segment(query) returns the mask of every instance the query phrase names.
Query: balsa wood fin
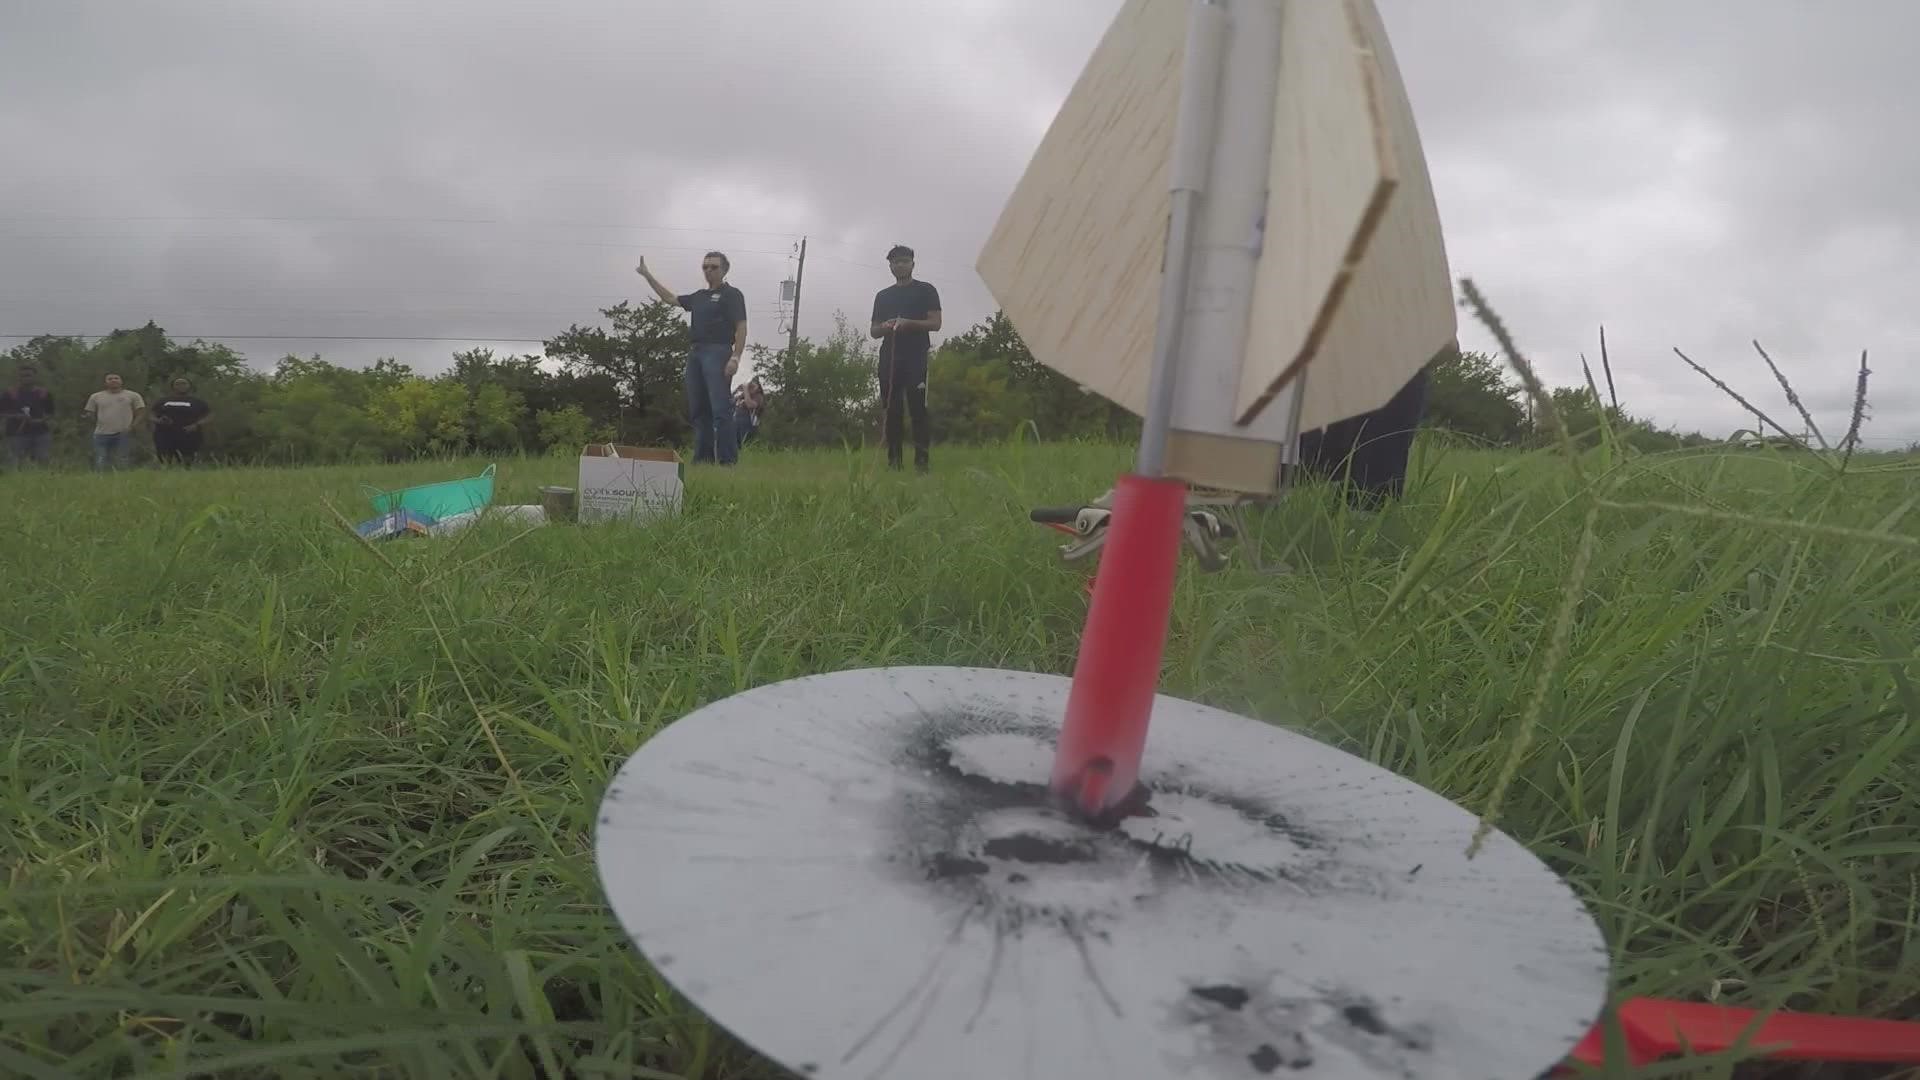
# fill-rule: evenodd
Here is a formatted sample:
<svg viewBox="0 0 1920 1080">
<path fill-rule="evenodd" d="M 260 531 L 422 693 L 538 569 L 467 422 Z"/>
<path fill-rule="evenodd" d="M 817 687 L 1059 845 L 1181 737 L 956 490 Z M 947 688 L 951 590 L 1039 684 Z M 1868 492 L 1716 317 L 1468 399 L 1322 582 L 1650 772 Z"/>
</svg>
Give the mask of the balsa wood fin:
<svg viewBox="0 0 1920 1080">
<path fill-rule="evenodd" d="M 1403 84 L 1373 0 L 1285 0 L 1268 203 L 1245 350 L 1241 356 L 1182 356 L 1182 365 L 1207 365 L 1237 391 L 1222 397 L 1218 415 L 1183 416 L 1170 438 L 1170 470 L 1195 483 L 1234 487 L 1275 457 L 1240 444 L 1273 439 L 1246 427 L 1303 375 L 1298 428 L 1305 431 L 1380 407 L 1456 334 L 1452 290 L 1432 188 Z M 1180 0 L 1127 0 L 1100 41 L 1035 153 L 976 262 L 980 275 L 1037 360 L 1138 415 L 1145 413 L 1170 200 L 1168 186 L 1189 6 Z M 1232 449 L 1215 467 L 1208 458 Z"/>
</svg>

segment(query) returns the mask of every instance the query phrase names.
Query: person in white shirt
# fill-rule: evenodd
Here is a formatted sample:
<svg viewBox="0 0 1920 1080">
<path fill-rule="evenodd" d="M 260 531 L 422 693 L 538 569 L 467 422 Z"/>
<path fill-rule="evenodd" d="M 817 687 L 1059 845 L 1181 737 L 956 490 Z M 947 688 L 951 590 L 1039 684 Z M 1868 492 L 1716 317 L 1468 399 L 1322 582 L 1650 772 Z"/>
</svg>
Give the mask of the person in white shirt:
<svg viewBox="0 0 1920 1080">
<path fill-rule="evenodd" d="M 83 413 L 93 421 L 92 447 L 93 467 L 96 471 L 106 470 L 110 455 L 115 468 L 124 468 L 129 464 L 132 436 L 146 415 L 146 403 L 139 393 L 124 389 L 122 377 L 116 373 L 108 373 L 104 379 L 105 389 L 93 393 L 84 404 Z"/>
</svg>

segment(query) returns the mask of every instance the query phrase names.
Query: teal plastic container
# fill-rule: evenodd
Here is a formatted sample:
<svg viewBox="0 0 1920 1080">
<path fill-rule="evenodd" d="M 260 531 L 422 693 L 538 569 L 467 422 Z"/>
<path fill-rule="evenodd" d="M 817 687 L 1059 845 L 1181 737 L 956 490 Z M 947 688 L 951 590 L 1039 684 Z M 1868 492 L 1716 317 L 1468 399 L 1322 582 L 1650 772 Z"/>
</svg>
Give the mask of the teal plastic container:
<svg viewBox="0 0 1920 1080">
<path fill-rule="evenodd" d="M 364 485 L 376 513 L 385 514 L 400 510 L 406 510 L 438 520 L 489 506 L 493 498 L 495 466 L 490 464 L 479 474 L 470 478 L 419 485 L 386 493 Z"/>
</svg>

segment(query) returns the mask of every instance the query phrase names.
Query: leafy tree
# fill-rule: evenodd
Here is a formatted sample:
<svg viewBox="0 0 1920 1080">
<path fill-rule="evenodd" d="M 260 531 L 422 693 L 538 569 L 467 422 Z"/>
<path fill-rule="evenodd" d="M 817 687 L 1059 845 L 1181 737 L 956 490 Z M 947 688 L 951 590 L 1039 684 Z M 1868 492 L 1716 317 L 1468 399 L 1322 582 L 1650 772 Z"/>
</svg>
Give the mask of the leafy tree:
<svg viewBox="0 0 1920 1080">
<path fill-rule="evenodd" d="M 584 411 L 574 405 L 567 405 L 558 409 L 541 410 L 535 414 L 538 437 L 538 445 L 548 450 L 580 448 L 595 439 L 591 421 Z"/>
<path fill-rule="evenodd" d="M 431 381 L 414 378 L 387 387 L 376 393 L 366 407 L 367 413 L 391 445 L 409 453 L 447 454 L 467 448 L 470 440 L 466 420 L 467 402 L 463 387 L 455 381 Z"/>
<path fill-rule="evenodd" d="M 1025 418 L 1033 421 L 1045 438 L 1103 437 L 1116 440 L 1137 437 L 1140 419 L 1036 360 L 1002 311 L 998 312 L 946 342 L 942 349 L 970 355 L 981 361 L 1002 363 L 1009 375 L 1010 384 L 1020 390 Z"/>
<path fill-rule="evenodd" d="M 32 363 L 38 370 L 43 381 L 67 373 L 85 362 L 88 347 L 83 339 L 69 336 L 53 335 L 38 335 L 8 352 L 9 367 Z M 10 378 L 13 371 L 7 371 Z"/>
<path fill-rule="evenodd" d="M 468 406 L 470 443 L 476 449 L 515 450 L 525 445 L 520 428 L 520 420 L 528 415 L 521 394 L 497 383 L 488 383 L 469 395 Z"/>
<path fill-rule="evenodd" d="M 1678 444 L 1676 438 L 1659 433 L 1651 422 L 1631 416 L 1620 408 L 1612 405 L 1603 406 L 1594 389 L 1589 386 L 1552 388 L 1549 397 L 1576 445 L 1583 447 L 1597 445 L 1603 437 L 1603 426 L 1628 445 L 1646 449 L 1672 449 Z"/>
<path fill-rule="evenodd" d="M 835 312 L 835 331 L 824 346 L 802 340 L 796 348 L 776 352 L 760 347 L 754 351 L 753 364 L 767 390 L 768 402 L 760 437 L 775 446 L 809 446 L 859 444 L 865 436 L 878 436 L 881 407 L 878 394 L 877 347 L 864 329 L 853 326 L 842 312 Z"/>
<path fill-rule="evenodd" d="M 602 311 L 611 328 L 572 326 L 544 344 L 546 354 L 576 374 L 603 377 L 619 397 L 611 418 L 617 439 L 625 443 L 687 445 L 692 432 L 685 416 L 683 375 L 688 353 L 687 329 L 678 309 L 656 299 L 636 308 L 626 301 Z"/>
<path fill-rule="evenodd" d="M 7 353 L 11 363 L 33 363 L 56 396 L 56 454 L 77 465 L 88 452 L 79 406 L 111 370 L 150 399 L 163 395 L 174 376 L 190 378 L 215 411 L 207 431 L 206 458 L 283 463 L 402 459 L 422 455 L 564 449 L 604 440 L 685 446 L 689 435 L 681 377 L 687 349 L 681 313 L 666 304 L 606 308 L 607 326 L 573 326 L 547 343 L 547 356 L 498 356 L 485 348 L 457 352 L 446 370 L 428 377 L 389 357 L 356 369 L 313 356 L 285 356 L 263 372 L 226 345 L 173 342 L 153 321 L 94 340 L 48 335 L 32 338 Z M 1005 316 L 998 312 L 946 341 L 931 359 L 930 402 L 941 442 L 1001 441 L 1030 420 L 1043 439 L 1130 439 L 1138 432 L 1138 419 L 1038 363 Z M 836 312 L 834 332 L 824 343 L 802 340 L 792 350 L 753 349 L 753 363 L 770 391 L 762 438 L 771 445 L 810 446 L 873 443 L 881 430 L 875 343 L 865 329 Z M 1426 423 L 1501 444 L 1539 443 L 1542 431 L 1528 431 L 1517 392 L 1493 357 L 1449 351 L 1435 362 Z M 1597 442 L 1603 418 L 1623 444 L 1644 451 L 1705 444 L 1704 436 L 1666 431 L 1601 402 L 1585 386 L 1553 390 L 1553 399 L 1584 446 Z"/>
<path fill-rule="evenodd" d="M 308 362 L 289 357 L 293 364 L 282 363 L 261 403 L 254 426 L 261 435 L 254 457 L 285 463 L 384 459 L 400 450 L 399 441 L 385 430 L 368 407 L 365 379 L 357 385 L 348 381 L 355 373 L 343 369 L 313 370 Z"/>
<path fill-rule="evenodd" d="M 937 394 L 937 405 L 940 437 L 945 441 L 968 443 L 989 442 L 1009 437 L 1023 420 L 1032 414 L 1030 399 L 1024 390 L 1014 385 L 1012 372 L 1003 360 L 985 358 L 953 348 L 942 348 L 931 358 L 929 372 L 930 394 Z"/>
<path fill-rule="evenodd" d="M 1483 353 L 1448 349 L 1431 367 L 1425 423 L 1499 445 L 1518 445 L 1526 433 L 1525 414 L 1521 401 L 1522 388 L 1506 380 L 1500 361 Z"/>
</svg>

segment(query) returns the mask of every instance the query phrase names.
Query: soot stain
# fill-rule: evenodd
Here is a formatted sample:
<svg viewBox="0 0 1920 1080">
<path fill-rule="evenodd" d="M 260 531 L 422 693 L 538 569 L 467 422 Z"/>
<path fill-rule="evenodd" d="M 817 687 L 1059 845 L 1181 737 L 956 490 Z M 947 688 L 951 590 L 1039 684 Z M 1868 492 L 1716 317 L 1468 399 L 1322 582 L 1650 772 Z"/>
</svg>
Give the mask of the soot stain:
<svg viewBox="0 0 1920 1080">
<path fill-rule="evenodd" d="M 1376 892 L 1383 884 L 1344 870 L 1336 843 L 1257 800 L 1197 783 L 1186 769 L 1157 774 L 1128 801 L 1124 821 L 1090 824 L 1057 803 L 1045 783 L 1058 732 L 1053 724 L 996 706 L 963 706 L 937 714 L 921 713 L 900 725 L 891 764 L 923 781 L 904 788 L 887 812 L 894 839 L 875 854 L 910 887 L 929 889 L 956 908 L 962 925 L 979 924 L 998 941 L 1034 932 L 1065 937 L 1081 951 L 1090 981 L 1120 1015 L 1088 948 L 1111 943 L 1110 932 L 1135 912 L 1147 912 L 1171 895 L 1193 890 L 1246 893 L 1283 883 L 1289 897 Z M 1241 1072 L 1260 1043 L 1270 1043 L 1288 1068 L 1303 1068 L 1314 1060 L 1311 1046 L 1294 1031 L 1259 1034 L 1248 1030 L 1230 1061 Z M 1265 842 L 1271 853 L 1252 857 L 1208 850 L 1218 833 L 1184 823 L 1190 813 L 1218 823 L 1232 833 L 1236 845 Z M 1228 1011 L 1225 1002 L 1202 995 L 1191 1000 L 1206 1010 L 1250 1024 L 1253 1018 Z M 997 943 L 987 985 L 995 983 L 1002 953 Z"/>
<path fill-rule="evenodd" d="M 987 840 L 982 846 L 983 853 L 997 858 L 1019 862 L 1061 864 L 1092 861 L 1095 857 L 1093 850 L 1084 844 L 1030 834 L 1015 834 Z"/>
<path fill-rule="evenodd" d="M 1237 1011 L 1244 1007 L 1250 997 L 1248 991 L 1241 987 L 1228 984 L 1195 987 L 1190 991 L 1193 995 L 1223 1006 L 1228 1009 Z"/>
<path fill-rule="evenodd" d="M 903 723 L 892 764 L 924 781 L 907 787 L 887 812 L 896 838 L 878 854 L 909 882 L 935 891 L 964 912 L 960 923 L 981 922 L 1000 939 L 1034 930 L 1063 936 L 1079 947 L 1090 981 L 1121 1015 L 1087 946 L 1109 940 L 1107 926 L 1177 890 L 1260 890 L 1284 881 L 1289 896 L 1371 895 L 1388 886 L 1383 879 L 1343 866 L 1342 846 L 1368 843 L 1364 835 L 1336 842 L 1256 799 L 1195 783 L 1190 775 L 1152 780 L 1119 823 L 1082 822 L 1055 803 L 1044 780 L 1057 735 L 1054 726 L 998 707 L 963 707 Z M 1378 1066 L 1382 1074 L 1418 1075 L 1412 1057 L 1431 1050 L 1431 1034 L 1422 1026 L 1401 1024 L 1376 1002 L 1338 987 L 1315 987 L 1301 996 L 1281 996 L 1268 989 L 1272 972 L 1261 978 L 1218 978 L 1181 988 L 1174 1022 L 1196 1032 L 1221 1075 L 1264 1075 L 1311 1067 L 1322 1045 L 1338 1047 Z M 1268 854 L 1215 858 L 1209 846 L 1224 839 L 1240 851 L 1267 846 Z M 1223 838 L 1201 822 L 1216 822 L 1228 831 Z"/>
<path fill-rule="evenodd" d="M 1348 1024 L 1361 1031 L 1371 1035 L 1386 1035 L 1390 1029 L 1372 1008 L 1364 1004 L 1353 1004 L 1342 1009 L 1342 1016 Z"/>
<path fill-rule="evenodd" d="M 937 852 L 928 860 L 927 871 L 930 880 L 940 880 L 986 874 L 990 868 L 988 864 L 975 859 L 966 858 L 945 852 Z"/>
<path fill-rule="evenodd" d="M 900 823 L 901 845 L 885 861 L 917 864 L 926 882 L 966 891 L 968 900 L 1016 923 L 1041 914 L 995 891 L 1007 884 L 1030 884 L 1031 867 L 1085 867 L 1090 873 L 1118 872 L 1144 860 L 1160 884 L 1235 887 L 1284 881 L 1308 891 L 1337 886 L 1328 870 L 1333 852 L 1330 842 L 1267 806 L 1234 793 L 1204 790 L 1187 783 L 1142 787 L 1128 803 L 1125 818 L 1141 822 L 1162 817 L 1152 803 L 1156 795 L 1196 799 L 1227 810 L 1271 836 L 1284 839 L 1305 857 L 1288 866 L 1214 861 L 1194 849 L 1194 836 L 1185 830 L 1156 833 L 1138 824 L 1126 831 L 1078 822 L 1058 806 L 1044 783 L 990 775 L 962 766 L 955 756 L 955 743 L 967 736 L 1002 735 L 1034 740 L 1038 751 L 1051 755 L 1058 733 L 1052 726 L 997 709 L 963 709 L 943 714 L 921 714 L 905 731 L 895 762 L 932 780 L 929 789 L 907 796 L 894 819 Z M 1053 828 L 1009 829 L 1003 835 L 985 835 L 982 824 L 994 815 L 1008 811 L 1033 815 L 1036 822 Z M 1135 891 L 1133 902 L 1148 903 L 1153 893 Z"/>
<path fill-rule="evenodd" d="M 1201 1035 L 1206 1054 L 1221 1065 L 1222 1075 L 1240 1074 L 1243 1063 L 1262 1075 L 1312 1066 L 1318 1046 L 1336 1046 L 1364 1061 L 1377 1072 L 1412 1077 L 1420 1072 L 1414 1058 L 1432 1048 L 1430 1033 L 1424 1025 L 1395 1025 L 1377 1003 L 1339 990 L 1318 988 L 1301 997 L 1273 994 L 1264 978 L 1190 986 L 1169 1019 L 1174 1026 L 1194 1029 Z"/>
</svg>

